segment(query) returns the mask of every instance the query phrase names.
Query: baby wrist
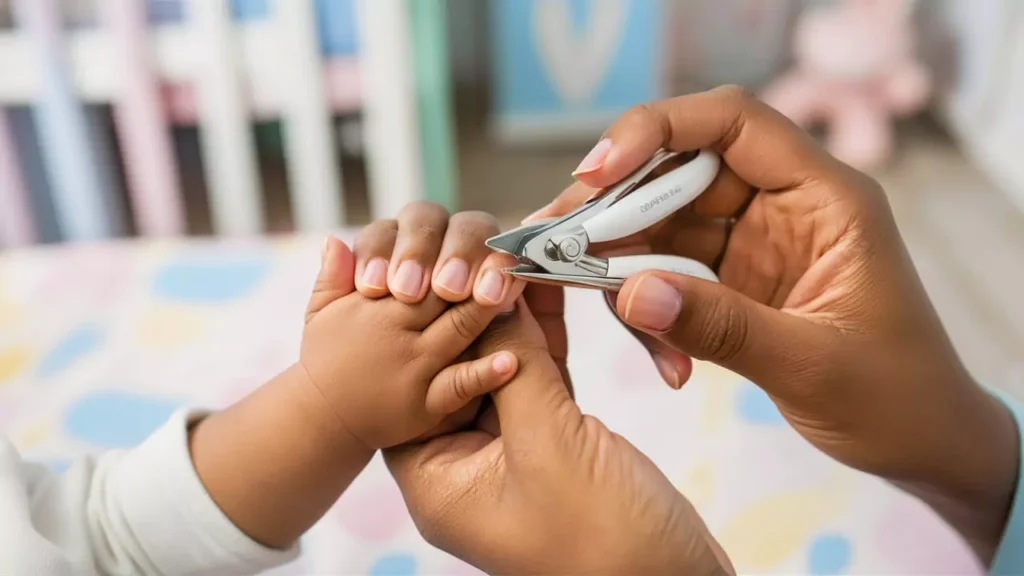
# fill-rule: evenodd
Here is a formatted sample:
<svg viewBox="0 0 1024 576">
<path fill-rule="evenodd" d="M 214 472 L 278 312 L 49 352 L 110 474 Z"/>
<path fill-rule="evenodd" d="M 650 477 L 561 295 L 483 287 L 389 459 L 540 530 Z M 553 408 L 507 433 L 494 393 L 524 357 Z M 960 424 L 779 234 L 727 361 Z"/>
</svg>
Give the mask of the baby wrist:
<svg viewBox="0 0 1024 576">
<path fill-rule="evenodd" d="M 297 362 L 286 370 L 284 375 L 291 386 L 295 401 L 301 404 L 304 415 L 309 418 L 319 437 L 327 449 L 343 457 L 351 458 L 355 455 L 362 455 L 368 461 L 377 450 L 369 446 L 352 432 L 341 416 L 337 413 L 330 401 L 313 380 L 301 362 Z"/>
</svg>

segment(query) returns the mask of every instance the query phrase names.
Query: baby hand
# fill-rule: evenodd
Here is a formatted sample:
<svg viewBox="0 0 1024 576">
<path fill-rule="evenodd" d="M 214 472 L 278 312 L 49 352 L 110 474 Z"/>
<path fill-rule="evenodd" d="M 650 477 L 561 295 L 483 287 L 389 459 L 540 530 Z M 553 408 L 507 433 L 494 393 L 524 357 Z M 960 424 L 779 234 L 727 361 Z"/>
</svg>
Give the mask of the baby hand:
<svg viewBox="0 0 1024 576">
<path fill-rule="evenodd" d="M 463 420 L 470 421 L 479 407 L 479 397 L 505 384 L 514 374 L 518 363 L 512 353 L 502 352 L 471 360 L 471 345 L 500 312 L 511 309 L 524 286 L 500 273 L 509 263 L 508 258 L 490 254 L 483 241 L 500 230 L 492 217 L 478 213 L 463 213 L 450 218 L 442 207 L 418 202 L 403 209 L 396 220 L 382 220 L 369 225 L 357 239 L 355 256 L 340 240 L 329 239 L 325 248 L 323 265 L 307 315 L 299 363 L 342 425 L 358 442 L 373 450 L 402 444 L 437 429 L 450 414 L 466 412 Z M 465 300 L 475 284 L 479 298 Z M 353 271 L 359 279 L 359 291 L 353 291 Z"/>
</svg>

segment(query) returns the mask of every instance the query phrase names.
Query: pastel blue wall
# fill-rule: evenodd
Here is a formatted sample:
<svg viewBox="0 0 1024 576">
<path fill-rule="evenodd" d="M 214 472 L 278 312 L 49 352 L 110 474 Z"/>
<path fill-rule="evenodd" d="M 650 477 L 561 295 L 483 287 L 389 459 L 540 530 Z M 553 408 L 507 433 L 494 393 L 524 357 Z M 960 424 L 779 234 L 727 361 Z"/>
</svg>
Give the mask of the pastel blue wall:
<svg viewBox="0 0 1024 576">
<path fill-rule="evenodd" d="M 491 4 L 492 50 L 496 113 L 504 115 L 555 113 L 565 111 L 569 105 L 559 95 L 542 61 L 543 55 L 534 37 L 533 12 L 537 3 L 546 0 L 493 0 Z M 659 97 L 659 48 L 661 21 L 659 0 L 632 0 L 627 2 L 628 12 L 622 27 L 621 44 L 609 63 L 603 80 L 592 94 L 591 100 L 582 107 L 573 107 L 575 112 L 617 110 Z M 592 0 L 569 0 L 572 29 L 566 30 L 566 34 L 578 34 L 587 24 L 593 8 Z"/>
<path fill-rule="evenodd" d="M 318 36 L 322 54 L 332 56 L 356 54 L 358 41 L 354 12 L 354 0 L 316 0 Z M 231 0 L 230 4 L 233 16 L 238 21 L 242 22 L 259 20 L 268 17 L 271 13 L 273 0 Z M 149 0 L 148 7 L 149 18 L 152 23 L 157 24 L 180 22 L 184 17 L 183 0 Z"/>
</svg>

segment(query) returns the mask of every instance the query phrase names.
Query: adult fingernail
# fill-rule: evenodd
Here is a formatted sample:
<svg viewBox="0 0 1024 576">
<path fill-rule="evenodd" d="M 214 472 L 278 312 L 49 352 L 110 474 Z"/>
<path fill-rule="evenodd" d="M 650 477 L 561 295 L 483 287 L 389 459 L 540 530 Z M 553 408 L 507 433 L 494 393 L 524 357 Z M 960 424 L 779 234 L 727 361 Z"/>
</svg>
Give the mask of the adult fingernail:
<svg viewBox="0 0 1024 576">
<path fill-rule="evenodd" d="M 492 367 L 497 374 L 502 375 L 506 375 L 513 371 L 514 366 L 511 354 L 507 352 L 496 354 L 492 361 Z"/>
<path fill-rule="evenodd" d="M 653 358 L 654 362 L 659 373 L 665 382 L 672 388 L 677 390 L 681 388 L 678 373 L 673 363 L 667 359 L 659 355 L 654 355 Z"/>
<path fill-rule="evenodd" d="M 376 258 L 368 262 L 363 272 L 362 281 L 363 286 L 376 289 L 385 289 L 388 264 L 384 259 Z"/>
<path fill-rule="evenodd" d="M 655 276 L 644 276 L 638 281 L 629 297 L 624 314 L 626 322 L 635 327 L 661 332 L 670 329 L 676 322 L 682 308 L 682 296 L 673 286 Z"/>
<path fill-rule="evenodd" d="M 469 266 L 463 259 L 453 258 L 446 263 L 441 269 L 438 275 L 437 280 L 439 285 L 453 293 L 460 294 L 465 291 L 469 280 Z"/>
<path fill-rule="evenodd" d="M 598 142 L 582 161 L 578 167 L 573 171 L 572 175 L 576 176 L 593 172 L 602 167 L 612 147 L 612 142 L 608 137 Z"/>
<path fill-rule="evenodd" d="M 413 260 L 406 260 L 400 264 L 394 279 L 393 290 L 405 296 L 414 297 L 419 295 L 422 286 L 423 278 L 423 268 L 419 263 Z"/>
<path fill-rule="evenodd" d="M 480 280 L 477 286 L 477 290 L 480 296 L 493 304 L 497 304 L 501 302 L 503 291 L 504 293 L 504 278 L 502 273 L 495 269 L 491 269 L 486 271 Z"/>
<path fill-rule="evenodd" d="M 327 259 L 328 252 L 329 250 L 331 237 L 327 236 L 324 240 L 321 253 L 321 268 L 323 268 L 326 263 Z"/>
</svg>

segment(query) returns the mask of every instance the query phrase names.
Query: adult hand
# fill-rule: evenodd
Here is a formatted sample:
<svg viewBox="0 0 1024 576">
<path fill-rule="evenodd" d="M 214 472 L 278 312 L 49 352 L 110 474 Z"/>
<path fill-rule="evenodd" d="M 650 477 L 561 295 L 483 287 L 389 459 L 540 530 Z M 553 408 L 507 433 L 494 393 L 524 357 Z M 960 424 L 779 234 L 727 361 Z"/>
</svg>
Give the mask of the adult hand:
<svg viewBox="0 0 1024 576">
<path fill-rule="evenodd" d="M 883 191 L 875 181 L 834 159 L 781 114 L 736 87 L 727 87 L 637 107 L 620 118 L 576 172 L 579 182 L 536 216 L 557 216 L 576 207 L 597 188 L 609 186 L 637 168 L 660 147 L 681 151 L 711 148 L 725 160 L 718 178 L 692 206 L 648 231 L 612 246 L 618 252 L 670 253 L 697 258 L 717 268 L 722 284 L 667 273 L 645 272 L 628 280 L 613 304 L 620 319 L 640 333 L 666 379 L 677 387 L 690 375 L 689 356 L 712 361 L 757 383 L 770 395 L 788 421 L 812 444 L 841 462 L 887 478 L 921 496 L 966 537 L 982 560 L 989 561 L 1001 535 L 1017 472 L 1017 432 L 1009 412 L 972 380 L 954 351 L 928 299 L 900 237 Z"/>
<path fill-rule="evenodd" d="M 492 574 L 720 574 L 733 572 L 730 564 L 691 505 L 649 459 L 596 419 L 582 414 L 570 395 L 558 364 L 549 352 L 543 330 L 522 299 L 514 316 L 497 320 L 479 343 L 482 355 L 504 350 L 514 352 L 520 363 L 516 378 L 492 395 L 501 436 L 483 421 L 471 430 L 436 438 L 426 443 L 387 450 L 384 457 L 402 492 L 416 525 L 428 542 Z"/>
</svg>

